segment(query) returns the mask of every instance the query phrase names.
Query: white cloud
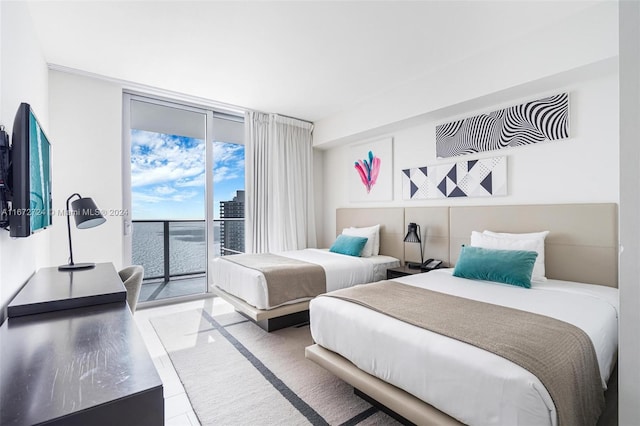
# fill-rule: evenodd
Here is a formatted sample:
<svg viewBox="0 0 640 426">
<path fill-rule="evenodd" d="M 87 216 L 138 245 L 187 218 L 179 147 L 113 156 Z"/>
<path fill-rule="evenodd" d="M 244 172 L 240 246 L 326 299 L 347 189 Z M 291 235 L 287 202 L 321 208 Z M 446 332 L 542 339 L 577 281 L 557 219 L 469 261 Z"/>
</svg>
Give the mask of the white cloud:
<svg viewBox="0 0 640 426">
<path fill-rule="evenodd" d="M 214 167 L 220 164 L 237 161 L 237 159 L 243 157 L 244 146 L 242 145 L 227 143 L 222 143 L 218 142 L 213 144 Z"/>
<path fill-rule="evenodd" d="M 204 173 L 205 163 L 205 142 L 200 140 L 179 138 L 166 135 L 137 131 L 133 133 L 131 159 L 132 187 L 138 187 L 156 184 L 170 184 L 180 180 L 186 180 L 196 177 Z"/>
<path fill-rule="evenodd" d="M 198 192 L 194 191 L 181 191 L 181 192 L 174 194 L 170 199 L 175 202 L 180 202 L 188 200 L 193 198 L 198 195 Z"/>
<path fill-rule="evenodd" d="M 156 184 L 169 184 L 190 179 L 203 174 L 204 169 L 200 167 L 196 167 L 181 169 L 177 168 L 175 164 L 167 164 L 167 165 L 145 170 L 141 172 L 134 174 L 132 169 L 132 187 L 139 187 Z"/>
<path fill-rule="evenodd" d="M 179 138 L 173 136 L 141 131 L 133 131 L 131 161 L 132 187 L 142 187 L 150 185 L 163 184 L 166 192 L 171 186 L 182 187 L 188 187 L 203 186 L 205 179 L 205 142 L 200 140 Z M 230 143 L 214 143 L 213 147 L 214 167 L 214 183 L 243 176 L 244 172 L 244 146 Z"/>
<path fill-rule="evenodd" d="M 189 199 L 193 198 L 198 195 L 198 191 L 181 191 L 169 196 L 155 195 L 142 192 L 132 192 L 132 199 L 134 204 L 145 203 L 151 203 L 155 204 L 157 203 L 170 201 L 175 202 L 182 202 Z"/>
<path fill-rule="evenodd" d="M 224 181 L 238 178 L 244 176 L 244 146 L 242 145 L 227 143 L 214 143 L 214 183 L 219 183 Z"/>
<path fill-rule="evenodd" d="M 185 187 L 204 187 L 205 183 L 205 179 L 206 173 L 205 175 L 204 170 L 201 174 L 193 178 L 183 179 L 179 180 L 175 182 L 175 186 L 180 188 Z"/>
<path fill-rule="evenodd" d="M 138 192 L 132 192 L 132 199 L 134 204 L 143 203 L 158 203 L 163 201 L 167 201 L 165 197 L 151 195 Z"/>
<path fill-rule="evenodd" d="M 151 212 L 164 211 L 168 206 L 161 203 L 202 203 L 202 191 L 205 185 L 205 141 L 141 131 L 132 131 L 131 160 L 132 201 L 136 212 Z M 214 181 L 217 185 L 222 182 L 243 177 L 245 164 L 244 159 L 244 146 L 230 143 L 213 143 L 213 170 Z M 178 208 L 183 212 L 183 208 L 173 204 L 172 209 Z M 164 214 L 170 216 L 176 212 Z"/>
<path fill-rule="evenodd" d="M 177 190 L 174 188 L 167 185 L 162 185 L 164 186 L 159 186 L 154 188 L 154 192 L 161 195 L 168 195 L 176 192 Z"/>
<path fill-rule="evenodd" d="M 214 183 L 218 183 L 223 181 L 237 178 L 241 176 L 239 169 L 232 169 L 225 166 L 221 166 L 214 169 Z"/>
</svg>

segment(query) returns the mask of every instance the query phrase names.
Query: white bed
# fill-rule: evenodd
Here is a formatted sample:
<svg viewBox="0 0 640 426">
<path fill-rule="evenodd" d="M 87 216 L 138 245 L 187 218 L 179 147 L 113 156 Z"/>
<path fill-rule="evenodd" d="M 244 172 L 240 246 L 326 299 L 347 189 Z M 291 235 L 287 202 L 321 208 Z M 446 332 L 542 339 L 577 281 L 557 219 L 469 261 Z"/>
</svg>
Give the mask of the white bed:
<svg viewBox="0 0 640 426">
<path fill-rule="evenodd" d="M 321 265 L 325 271 L 328 291 L 362 283 L 371 282 L 386 278 L 386 269 L 400 265 L 399 259 L 403 258 L 404 252 L 403 240 L 405 229 L 405 212 L 403 208 L 370 208 L 336 209 L 336 235 L 343 233 L 345 228 L 366 228 L 377 227 L 377 238 L 378 254 L 367 258 L 356 257 L 329 253 L 325 250 L 311 249 L 276 254 L 283 255 Z M 209 270 L 209 287 L 210 291 L 230 303 L 237 311 L 250 319 L 267 331 L 271 331 L 309 321 L 308 307 L 310 298 L 292 300 L 273 306 L 269 306 L 264 276 L 261 272 L 220 259 L 212 259 Z"/>
<path fill-rule="evenodd" d="M 386 278 L 386 269 L 400 266 L 400 261 L 396 258 L 390 256 L 380 255 L 368 257 L 356 257 L 330 252 L 325 249 L 306 249 L 302 250 L 274 253 L 278 255 L 320 265 L 325 271 L 327 292 L 359 284 L 377 281 Z M 227 293 L 233 295 L 258 309 L 265 310 L 273 309 L 286 304 L 292 304 L 311 299 L 309 298 L 291 300 L 283 304 L 272 306 L 268 305 L 268 289 L 264 275 L 258 270 L 247 268 L 236 263 L 226 261 L 224 257 L 214 259 L 210 271 L 214 285 Z"/>
<path fill-rule="evenodd" d="M 537 378 L 522 368 L 503 358 L 462 342 L 436 334 L 340 299 L 321 297 L 313 300 L 310 305 L 311 332 L 315 342 L 352 362 L 357 368 L 405 391 L 465 424 L 500 425 L 532 424 L 541 425 L 556 425 L 555 407 L 547 391 Z M 604 388 L 615 363 L 617 352 L 617 324 L 618 290 L 614 288 L 555 280 L 532 283 L 531 290 L 503 284 L 452 277 L 451 270 L 437 270 L 429 273 L 400 278 L 400 282 L 441 292 L 515 308 L 554 317 L 578 326 L 588 334 L 594 344 Z"/>
<path fill-rule="evenodd" d="M 320 297 L 312 301 L 310 308 L 310 325 L 315 344 L 305 348 L 306 357 L 344 380 L 362 393 L 415 424 L 458 425 L 462 423 L 519 425 L 538 424 L 556 425 L 556 410 L 548 393 L 537 378 L 522 368 L 498 356 L 461 342 L 438 335 L 348 302 L 330 297 Z M 469 245 L 473 231 L 491 231 L 520 234 L 549 232 L 543 245 L 547 281 L 534 281 L 530 289 L 495 283 L 457 278 L 445 270 L 395 279 L 403 283 L 427 287 L 433 290 L 543 314 L 578 326 L 592 339 L 597 356 L 603 389 L 617 360 L 618 252 L 617 205 L 609 203 L 584 204 L 472 206 L 448 207 L 445 220 L 431 207 L 405 207 L 405 222 L 422 223 L 428 235 L 435 236 L 428 240 L 425 250 L 429 257 L 438 257 L 450 265 L 458 263 L 462 245 Z"/>
</svg>

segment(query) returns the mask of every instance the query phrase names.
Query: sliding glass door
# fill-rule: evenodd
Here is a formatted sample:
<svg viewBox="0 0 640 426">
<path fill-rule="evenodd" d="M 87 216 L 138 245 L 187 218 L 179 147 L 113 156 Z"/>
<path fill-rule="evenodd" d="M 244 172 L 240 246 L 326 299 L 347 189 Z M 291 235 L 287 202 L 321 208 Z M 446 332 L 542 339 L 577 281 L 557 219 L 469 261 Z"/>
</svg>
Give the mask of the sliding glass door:
<svg viewBox="0 0 640 426">
<path fill-rule="evenodd" d="M 213 118 L 213 128 L 212 149 L 213 165 L 212 170 L 213 176 L 214 198 L 213 203 L 214 237 L 216 242 L 213 255 L 221 256 L 244 252 L 245 220 L 245 160 L 244 137 L 244 124 L 242 120 L 222 116 L 218 116 Z"/>
<path fill-rule="evenodd" d="M 125 204 L 129 206 L 129 215 L 125 224 L 125 259 L 145 267 L 145 276 L 139 300 L 142 303 L 207 293 L 207 259 L 225 253 L 228 245 L 234 250 L 243 252 L 244 236 L 244 170 L 243 117 L 221 114 L 209 109 L 189 106 L 142 96 L 125 94 L 124 105 L 125 128 L 123 133 L 124 145 L 123 167 Z M 225 213 L 234 210 L 233 225 L 227 225 L 221 218 L 220 209 Z M 242 246 L 237 244 L 241 238 Z"/>
</svg>

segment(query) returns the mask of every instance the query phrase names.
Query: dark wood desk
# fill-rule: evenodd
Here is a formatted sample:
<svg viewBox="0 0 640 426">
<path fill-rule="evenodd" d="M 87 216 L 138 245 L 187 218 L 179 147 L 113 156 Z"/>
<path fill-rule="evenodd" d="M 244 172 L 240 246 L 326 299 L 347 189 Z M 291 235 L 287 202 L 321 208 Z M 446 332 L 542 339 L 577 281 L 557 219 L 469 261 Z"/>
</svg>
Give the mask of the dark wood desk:
<svg viewBox="0 0 640 426">
<path fill-rule="evenodd" d="M 56 267 L 42 268 L 29 280 L 7 307 L 7 317 L 13 317 L 100 304 L 126 301 L 126 290 L 112 263 L 98 263 L 95 268 L 75 271 L 59 271 Z"/>
<path fill-rule="evenodd" d="M 56 425 L 164 425 L 164 404 L 162 383 L 125 301 L 97 304 L 70 309 L 59 309 L 48 312 L 8 318 L 0 327 L 0 425 L 30 425 L 44 423 Z M 92 281 L 87 273 L 85 284 L 90 286 Z M 63 280 L 67 279 L 66 272 L 60 272 Z M 96 268 L 95 273 L 99 276 L 102 272 Z"/>
</svg>

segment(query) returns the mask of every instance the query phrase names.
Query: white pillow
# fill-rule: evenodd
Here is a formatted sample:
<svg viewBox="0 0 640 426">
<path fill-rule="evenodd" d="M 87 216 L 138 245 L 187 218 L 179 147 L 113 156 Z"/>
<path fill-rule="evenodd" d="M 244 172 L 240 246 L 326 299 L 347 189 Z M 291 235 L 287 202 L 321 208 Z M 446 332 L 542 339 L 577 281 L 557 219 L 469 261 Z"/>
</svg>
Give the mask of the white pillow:
<svg viewBox="0 0 640 426">
<path fill-rule="evenodd" d="M 482 234 L 499 237 L 512 238 L 516 239 L 521 238 L 527 239 L 534 238 L 538 238 L 544 240 L 550 231 L 545 231 L 530 233 L 501 233 L 493 232 L 488 230 L 484 230 Z"/>
<path fill-rule="evenodd" d="M 375 242 L 375 231 L 371 229 L 363 228 L 345 228 L 342 233 L 343 235 L 363 237 L 367 238 L 367 241 L 360 254 L 361 257 L 371 257 L 373 253 L 373 250 Z"/>
<path fill-rule="evenodd" d="M 373 257 L 379 255 L 380 245 L 380 239 L 379 234 L 380 228 L 380 224 L 378 224 L 373 226 L 367 227 L 355 228 L 357 227 L 350 227 L 350 229 L 367 230 L 371 230 L 375 232 L 375 238 L 373 244 L 372 253 Z"/>
<path fill-rule="evenodd" d="M 498 233 L 486 230 L 482 234 L 507 239 L 535 239 L 537 242 L 537 248 L 536 250 L 538 254 L 534 268 L 534 272 L 532 278 L 537 276 L 536 280 L 541 281 L 546 281 L 545 260 L 545 239 L 550 231 L 544 231 L 529 233 Z"/>
<path fill-rule="evenodd" d="M 534 251 L 538 253 L 531 277 L 532 281 L 545 281 L 544 248 L 544 238 L 536 237 L 523 238 L 518 234 L 507 234 L 503 235 L 489 231 L 483 233 L 472 231 L 471 240 L 471 246 L 493 249 L 510 250 L 517 250 Z"/>
</svg>

